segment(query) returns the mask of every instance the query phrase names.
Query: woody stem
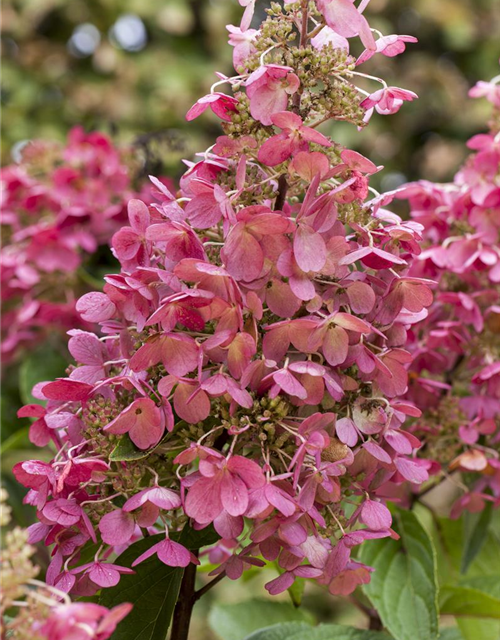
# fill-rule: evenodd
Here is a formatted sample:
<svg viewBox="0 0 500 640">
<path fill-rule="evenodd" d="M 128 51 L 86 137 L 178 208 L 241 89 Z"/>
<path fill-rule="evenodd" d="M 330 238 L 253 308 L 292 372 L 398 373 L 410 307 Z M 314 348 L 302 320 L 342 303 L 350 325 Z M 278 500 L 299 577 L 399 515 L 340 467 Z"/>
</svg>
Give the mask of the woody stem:
<svg viewBox="0 0 500 640">
<path fill-rule="evenodd" d="M 196 564 L 190 563 L 186 568 L 184 572 L 179 593 L 178 599 L 175 606 L 171 631 L 170 640 L 188 640 L 190 623 L 195 602 L 195 594 Z"/>
<path fill-rule="evenodd" d="M 280 211 L 285 203 L 288 187 L 288 183 L 286 178 L 286 174 L 282 174 L 278 180 L 278 193 L 275 201 L 274 210 Z"/>
</svg>

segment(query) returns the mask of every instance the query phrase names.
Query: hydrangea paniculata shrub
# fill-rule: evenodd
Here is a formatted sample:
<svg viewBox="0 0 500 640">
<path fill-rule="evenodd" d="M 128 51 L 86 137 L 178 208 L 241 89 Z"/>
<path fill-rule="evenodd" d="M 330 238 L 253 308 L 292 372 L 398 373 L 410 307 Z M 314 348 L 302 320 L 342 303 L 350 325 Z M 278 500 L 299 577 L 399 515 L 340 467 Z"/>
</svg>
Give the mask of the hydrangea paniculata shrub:
<svg viewBox="0 0 500 640">
<path fill-rule="evenodd" d="M 436 475 L 460 470 L 464 482 L 456 482 L 464 492 L 454 505 L 452 514 L 458 516 L 464 508 L 474 512 L 482 510 L 487 502 L 500 506 L 500 287 L 500 88 L 500 76 L 490 82 L 480 82 L 470 90 L 470 97 L 486 97 L 494 107 L 489 133 L 474 135 L 467 144 L 473 151 L 450 184 L 442 184 L 420 181 L 406 186 L 401 195 L 409 200 L 412 220 L 424 226 L 424 249 L 409 271 L 413 277 L 436 280 L 435 301 L 422 321 L 412 326 L 409 344 L 413 359 L 410 369 L 409 399 L 424 412 L 411 431 L 426 443 L 420 454 L 431 462 Z"/>
<path fill-rule="evenodd" d="M 200 99 L 187 114 L 188 121 L 210 109 L 221 121 L 223 135 L 186 170 L 175 195 L 154 178 L 157 202 L 148 206 L 137 198 L 128 204 L 129 224 L 117 232 L 111 242 L 122 272 L 106 277 L 105 291 L 85 294 L 76 305 L 84 320 L 101 324 L 102 337 L 82 330 L 70 330 L 69 350 L 77 363 L 66 378 L 38 385 L 34 393 L 48 403 L 37 410 L 38 427 L 51 437 L 59 452 L 52 462 L 28 461 L 15 466 L 16 477 L 29 490 L 27 501 L 37 507 L 40 522 L 31 528 L 30 541 L 53 545 L 49 584 L 76 595 L 88 595 L 117 584 L 124 569 L 112 561 L 113 555 L 148 534 L 163 532 L 162 540 L 135 559 L 134 567 L 155 554 L 167 566 L 186 567 L 200 560 L 173 535 L 189 524 L 197 530 L 213 526 L 221 541 L 207 551 L 216 573 L 237 580 L 245 569 L 276 560 L 282 573 L 266 585 L 272 595 L 288 589 L 298 577 L 313 578 L 334 594 L 347 594 L 370 579 L 370 568 L 351 558 L 352 549 L 367 539 L 395 536 L 385 498 L 402 482 L 421 483 L 427 479 L 427 461 L 415 457 L 421 441 L 403 428 L 406 417 L 420 413 L 405 397 L 408 380 L 407 328 L 422 318 L 432 301 L 429 279 L 408 274 L 420 247 L 422 224 L 403 220 L 387 209 L 395 193 L 378 194 L 369 187 L 370 176 L 381 169 L 367 158 L 334 142 L 317 128 L 331 118 L 363 127 L 372 113 L 391 114 L 416 95 L 358 71 L 358 65 L 375 54 L 394 55 L 403 51 L 410 36 L 374 37 L 362 10 L 349 0 L 273 4 L 259 30 L 249 29 L 254 2 L 247 2 L 241 27 L 229 27 L 237 76 L 220 76 L 209 94 Z M 101 545 L 92 563 L 78 565 L 80 551 L 96 540 Z M 366 50 L 358 61 L 349 54 L 349 39 L 359 36 Z M 356 86 L 358 78 L 375 83 L 372 94 Z"/>
<path fill-rule="evenodd" d="M 0 258 L 3 312 L 1 350 L 3 362 L 7 362 L 43 339 L 47 332 L 88 326 L 75 310 L 76 299 L 89 288 L 81 268 L 100 245 L 109 244 L 112 236 L 126 221 L 126 202 L 137 194 L 132 185 L 133 161 L 131 151 L 115 147 L 106 135 L 96 132 L 87 134 L 79 126 L 70 132 L 65 146 L 36 140 L 24 146 L 20 163 L 3 168 L 1 173 L 2 191 L 1 219 L 2 231 L 2 246 Z"/>
</svg>

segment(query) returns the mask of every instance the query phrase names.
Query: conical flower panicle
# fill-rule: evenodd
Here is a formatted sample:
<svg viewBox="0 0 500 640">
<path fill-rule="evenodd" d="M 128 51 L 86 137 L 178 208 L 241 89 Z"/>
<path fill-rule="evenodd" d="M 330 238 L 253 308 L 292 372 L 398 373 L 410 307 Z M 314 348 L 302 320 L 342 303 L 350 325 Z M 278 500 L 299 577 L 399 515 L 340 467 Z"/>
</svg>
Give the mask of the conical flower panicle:
<svg viewBox="0 0 500 640">
<path fill-rule="evenodd" d="M 14 469 L 19 480 L 30 489 L 28 500 L 37 507 L 41 521 L 32 530 L 32 538 L 56 545 L 49 575 L 52 583 L 86 596 L 104 586 L 101 569 L 108 555 L 152 532 L 165 531 L 165 539 L 135 563 L 154 553 L 167 565 L 184 566 L 198 559 L 168 536 L 190 520 L 197 529 L 213 524 L 222 541 L 209 551 L 211 560 L 233 580 L 246 568 L 276 560 L 284 573 L 267 585 L 272 594 L 288 588 L 297 576 L 314 578 L 335 593 L 349 593 L 369 579 L 370 569 L 350 558 L 351 549 L 366 539 L 394 535 L 385 501 L 404 482 L 419 484 L 427 479 L 427 462 L 414 457 L 421 441 L 402 428 L 406 417 L 420 413 L 405 397 L 411 354 L 405 349 L 408 328 L 425 316 L 432 302 L 431 281 L 408 273 L 420 250 L 422 224 L 404 221 L 387 209 L 396 193 L 380 195 L 369 187 L 369 177 L 381 169 L 367 158 L 336 143 L 317 128 L 324 120 L 346 120 L 362 128 L 372 113 L 391 114 L 416 96 L 358 71 L 358 65 L 373 55 L 401 54 L 411 36 L 374 37 L 362 12 L 349 0 L 273 4 L 261 29 L 249 29 L 254 2 L 248 0 L 240 27 L 228 27 L 237 75 L 220 79 L 187 113 L 190 120 L 210 110 L 221 120 L 223 135 L 187 169 L 175 194 L 154 178 L 156 202 L 149 206 L 137 199 L 129 202 L 129 223 L 114 235 L 112 246 L 122 271 L 105 277 L 104 291 L 85 295 L 77 304 L 84 320 L 101 323 L 101 336 L 73 330 L 68 346 L 77 363 L 67 378 L 39 385 L 34 393 L 47 400 L 45 408 L 22 409 L 37 416 L 36 428 L 52 436 L 60 450 L 53 463 L 23 462 Z M 73 558 L 91 539 L 104 543 L 92 566 L 76 567 Z M 357 62 L 349 53 L 349 39 L 359 36 L 367 49 Z M 353 84 L 360 77 L 382 86 L 371 95 Z M 112 582 L 118 581 L 120 568 L 111 568 Z"/>
</svg>

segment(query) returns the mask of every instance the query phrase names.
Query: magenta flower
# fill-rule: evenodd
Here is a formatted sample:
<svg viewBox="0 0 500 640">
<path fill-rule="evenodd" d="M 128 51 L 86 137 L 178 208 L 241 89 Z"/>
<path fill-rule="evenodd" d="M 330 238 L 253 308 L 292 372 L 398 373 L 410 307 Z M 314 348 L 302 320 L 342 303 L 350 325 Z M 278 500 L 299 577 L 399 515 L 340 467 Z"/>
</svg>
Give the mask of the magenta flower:
<svg viewBox="0 0 500 640">
<path fill-rule="evenodd" d="M 320 30 L 318 34 L 311 39 L 311 43 L 316 49 L 320 49 L 329 44 L 333 45 L 334 48 L 344 49 L 349 51 L 349 43 L 346 37 L 339 34 L 329 27 L 325 26 Z"/>
<path fill-rule="evenodd" d="M 165 428 L 165 418 L 161 409 L 149 398 L 139 398 L 133 402 L 118 416 L 103 428 L 108 432 L 119 435 L 128 433 L 133 443 L 140 449 L 147 449 L 157 444 L 162 438 Z"/>
<path fill-rule="evenodd" d="M 123 603 L 110 610 L 103 606 L 88 602 L 78 602 L 69 604 L 62 604 L 52 609 L 46 621 L 41 625 L 37 625 L 34 630 L 38 634 L 42 634 L 49 640 L 65 640 L 71 638 L 86 640 L 91 638 L 97 640 L 106 640 L 111 637 L 119 622 L 128 615 L 132 608 L 131 604 Z M 84 628 L 85 636 L 81 635 Z"/>
<path fill-rule="evenodd" d="M 227 29 L 229 32 L 229 44 L 234 47 L 233 52 L 233 65 L 237 71 L 240 67 L 244 67 L 247 59 L 256 51 L 254 43 L 259 33 L 259 31 L 250 28 L 245 30 L 241 27 L 236 27 L 232 25 L 227 25 Z"/>
<path fill-rule="evenodd" d="M 182 545 L 166 537 L 166 539 L 154 545 L 140 556 L 133 562 L 132 566 L 136 566 L 153 555 L 156 554 L 160 560 L 168 566 L 175 567 L 185 567 L 192 563 L 199 564 L 199 560 L 187 549 Z"/>
<path fill-rule="evenodd" d="M 260 467 L 256 463 L 241 456 L 232 456 L 229 460 L 211 459 L 201 460 L 199 470 L 201 477 L 190 487 L 185 504 L 185 510 L 187 514 L 200 524 L 206 524 L 212 522 L 224 511 L 233 516 L 238 516 L 244 514 L 249 504 L 249 491 L 258 488 L 263 485 L 265 481 Z"/>
<path fill-rule="evenodd" d="M 406 48 L 406 43 L 414 43 L 418 42 L 418 39 L 412 36 L 404 35 L 397 35 L 382 36 L 376 40 L 376 49 L 366 49 L 357 59 L 356 64 L 359 65 L 368 60 L 376 53 L 380 53 L 388 57 L 394 57 L 404 52 Z"/>
<path fill-rule="evenodd" d="M 86 576 L 96 585 L 103 588 L 115 586 L 119 583 L 121 574 L 132 574 L 135 572 L 131 569 L 110 563 L 101 562 L 97 560 L 93 562 L 81 565 L 77 568 L 72 570 L 72 574 L 75 575 L 82 573 Z"/>
<path fill-rule="evenodd" d="M 376 44 L 367 20 L 356 7 L 353 0 L 316 0 L 318 8 L 325 18 L 327 25 L 334 31 L 341 36 L 348 38 L 359 35 L 360 39 L 367 49 L 372 50 L 376 50 Z"/>
<path fill-rule="evenodd" d="M 198 364 L 200 352 L 196 342 L 191 338 L 178 333 L 168 333 L 161 336 L 155 336 L 146 343 L 135 353 L 130 362 L 131 369 L 137 371 L 143 370 L 161 361 L 168 373 L 180 377 L 194 370 Z"/>
<path fill-rule="evenodd" d="M 271 64 L 265 65 L 254 71 L 246 81 L 247 94 L 250 100 L 250 110 L 251 116 L 265 125 L 272 125 L 272 115 L 287 110 L 289 96 L 294 94 L 299 89 L 300 83 L 299 78 L 290 67 Z"/>
<path fill-rule="evenodd" d="M 237 111 L 236 106 L 237 100 L 225 94 L 216 92 L 215 93 L 209 94 L 199 99 L 191 108 L 186 115 L 186 120 L 190 121 L 198 117 L 202 114 L 209 108 L 221 119 L 230 122 L 231 120 L 231 113 Z"/>
<path fill-rule="evenodd" d="M 389 209 L 396 192 L 370 197 L 369 178 L 381 169 L 368 158 L 329 139 L 316 128 L 330 117 L 362 126 L 366 108 L 391 113 L 415 94 L 387 87 L 361 104 L 354 59 L 348 55 L 348 38 L 359 36 L 367 49 L 391 56 L 405 48 L 406 37 L 375 41 L 362 9 L 349 0 L 317 0 L 320 16 L 303 15 L 305 3 L 285 2 L 280 18 L 271 14 L 264 30 L 249 29 L 255 1 L 240 0 L 245 12 L 240 28 L 229 27 L 238 76 L 218 76 L 235 94 L 212 93 L 198 101 L 187 114 L 188 121 L 210 108 L 222 119 L 223 136 L 188 166 L 175 189 L 153 178 L 155 203 L 131 201 L 128 226 L 117 230 L 112 243 L 121 270 L 106 276 L 103 292 L 84 295 L 77 304 L 85 322 L 99 322 L 99 333 L 72 329 L 69 347 L 76 363 L 68 369 L 68 377 L 40 384 L 33 392 L 47 403 L 43 410 L 27 406 L 22 413 L 38 418 L 33 431 L 40 443 L 50 437 L 59 449 L 52 463 L 23 463 L 15 468 L 16 477 L 30 490 L 25 501 L 39 508 L 40 526 L 31 530 L 31 538 L 54 546 L 47 578 L 74 595 L 90 595 L 119 579 L 119 568 L 104 561 L 148 534 L 166 534 L 133 564 L 155 555 L 168 566 L 187 567 L 197 557 L 180 543 L 184 526 L 202 530 L 211 523 L 222 540 L 207 552 L 216 574 L 238 579 L 246 569 L 276 562 L 281 575 L 266 586 L 274 594 L 290 587 L 297 577 L 314 579 L 334 593 L 348 593 L 370 579 L 370 568 L 351 560 L 351 548 L 365 540 L 391 535 L 391 518 L 385 496 L 404 496 L 436 471 L 436 464 L 420 456 L 427 438 L 414 433 L 422 416 L 409 397 L 431 396 L 434 404 L 448 388 L 438 377 L 456 362 L 471 332 L 465 321 L 479 328 L 483 297 L 456 290 L 436 304 L 431 292 L 441 284 L 435 274 L 448 263 L 468 281 L 471 272 L 500 280 L 500 259 L 491 245 L 498 236 L 495 215 L 477 209 L 495 206 L 496 190 L 490 187 L 497 150 L 492 141 L 476 140 L 481 165 L 461 177 L 474 183 L 471 198 L 451 208 L 451 199 L 433 188 L 431 201 L 448 216 L 468 208 L 479 232 L 454 240 L 459 226 L 438 218 L 415 187 L 407 189 L 420 203 L 422 219 L 404 221 Z M 461 445 L 479 451 L 477 442 L 491 435 L 478 414 L 491 415 L 487 387 L 497 388 L 496 374 L 484 370 L 491 362 L 474 368 L 474 394 L 459 410 L 473 414 L 473 433 L 456 428 Z M 11 267 L 25 287 L 38 276 L 11 257 Z M 97 538 L 100 549 L 95 561 L 80 568 L 77 560 Z M 326 47 L 340 54 L 334 81 L 324 65 Z M 462 451 L 456 467 L 481 466 L 477 453 Z M 417 325 L 428 320 L 436 323 L 426 344 L 421 343 Z M 284 20 L 297 37 L 284 40 L 272 22 Z M 57 175 L 62 190 L 70 187 L 71 165 Z M 420 248 L 426 224 L 432 225 L 428 254 Z M 488 295 L 489 313 L 498 315 L 493 297 Z M 450 322 L 441 315 L 443 307 L 455 314 Z M 29 300 L 25 314 L 38 313 Z"/>
<path fill-rule="evenodd" d="M 98 527 L 104 542 L 114 546 L 126 544 L 130 541 L 134 533 L 135 527 L 134 517 L 123 508 L 123 510 L 119 509 L 114 510 L 104 515 L 100 521 Z"/>
<path fill-rule="evenodd" d="M 312 142 L 327 147 L 331 146 L 331 141 L 322 134 L 311 128 L 303 125 L 302 119 L 298 115 L 288 112 L 279 112 L 274 114 L 270 117 L 272 124 L 283 130 L 282 133 L 272 137 L 265 141 L 263 145 L 259 148 L 258 157 L 259 161 L 268 166 L 276 166 L 301 150 L 308 149 L 308 142 Z"/>
<path fill-rule="evenodd" d="M 500 85 L 497 80 L 497 82 L 490 82 L 478 81 L 474 87 L 469 90 L 469 96 L 473 98 L 480 98 L 484 97 L 495 107 L 500 109 Z"/>
<path fill-rule="evenodd" d="M 150 215 L 147 207 L 141 200 L 131 200 L 128 205 L 128 213 L 129 221 L 131 226 L 124 226 L 113 236 L 112 243 L 113 250 L 119 259 L 125 261 L 134 259 L 137 264 L 144 266 L 148 263 L 148 249 L 146 241 L 145 233 L 150 224 Z"/>
<path fill-rule="evenodd" d="M 419 97 L 414 92 L 394 87 L 386 87 L 373 93 L 362 101 L 361 106 L 368 111 L 366 113 L 371 115 L 373 108 L 381 115 L 395 114 L 400 108 L 404 101 L 412 101 Z"/>
</svg>

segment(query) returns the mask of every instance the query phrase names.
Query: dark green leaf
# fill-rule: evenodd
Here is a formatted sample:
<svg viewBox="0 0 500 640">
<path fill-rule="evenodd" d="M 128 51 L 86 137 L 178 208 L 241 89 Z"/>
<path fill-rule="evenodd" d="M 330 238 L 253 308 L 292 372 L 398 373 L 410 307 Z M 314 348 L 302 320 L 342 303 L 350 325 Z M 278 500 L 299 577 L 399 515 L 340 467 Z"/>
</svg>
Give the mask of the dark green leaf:
<svg viewBox="0 0 500 640">
<path fill-rule="evenodd" d="M 382 632 L 363 630 L 338 624 L 320 625 L 316 627 L 312 627 L 303 622 L 288 622 L 267 627 L 259 630 L 246 637 L 245 640 L 390 640 L 389 636 Z"/>
<path fill-rule="evenodd" d="M 269 626 L 279 622 L 292 621 L 312 621 L 310 616 L 305 611 L 295 608 L 291 604 L 274 600 L 254 599 L 235 604 L 217 604 L 212 607 L 209 616 L 209 623 L 213 631 L 223 640 L 240 640 L 263 626 Z"/>
<path fill-rule="evenodd" d="M 464 517 L 464 548 L 463 552 L 460 572 L 465 575 L 470 565 L 480 551 L 488 536 L 492 513 L 492 503 L 488 502 L 480 514 L 473 514 L 469 512 L 465 512 Z"/>
<path fill-rule="evenodd" d="M 131 602 L 135 607 L 123 622 L 122 621 L 112 636 L 113 640 L 165 640 L 177 599 L 183 574 L 183 569 L 169 567 L 164 564 L 154 555 L 136 567 L 134 575 L 123 575 L 118 585 L 112 588 L 103 590 L 98 603 L 111 608 L 123 602 Z M 172 536 L 192 551 L 214 543 L 219 539 L 212 526 L 197 532 L 187 524 L 179 536 Z M 136 558 L 164 538 L 163 533 L 143 539 L 130 546 L 115 562 L 121 566 L 130 567 Z"/>
<path fill-rule="evenodd" d="M 398 542 L 390 538 L 366 542 L 362 545 L 359 559 L 364 563 L 375 568 L 370 583 L 364 587 L 364 591 L 375 607 L 384 625 L 397 640 L 435 640 L 438 636 L 438 615 L 437 598 L 438 594 L 435 551 L 431 540 L 414 513 L 397 509 L 395 513 L 395 528 L 402 537 Z"/>
</svg>

